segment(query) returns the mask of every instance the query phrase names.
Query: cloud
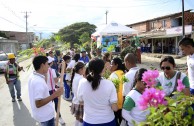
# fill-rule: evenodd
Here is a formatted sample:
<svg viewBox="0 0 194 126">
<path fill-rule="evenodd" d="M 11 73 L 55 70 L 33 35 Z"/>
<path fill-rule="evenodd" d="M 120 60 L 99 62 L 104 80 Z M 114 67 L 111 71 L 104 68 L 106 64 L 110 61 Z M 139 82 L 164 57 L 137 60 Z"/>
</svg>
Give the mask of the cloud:
<svg viewBox="0 0 194 126">
<path fill-rule="evenodd" d="M 106 22 L 106 17 L 105 13 L 108 9 L 108 16 L 107 14 L 108 23 L 115 21 L 119 23 L 124 25 L 141 21 L 164 15 L 175 12 L 181 11 L 181 2 L 176 0 L 162 0 L 158 1 L 154 0 L 5 0 L 0 0 L 0 30 L 10 30 L 25 31 L 25 19 L 24 17 L 25 13 L 21 13 L 27 11 L 29 15 L 28 20 L 28 27 L 29 31 L 44 32 L 56 32 L 60 29 L 68 25 L 72 24 L 76 22 L 88 22 L 95 25 L 100 26 L 104 25 Z M 193 0 L 188 0 L 185 4 L 185 10 L 189 8 L 193 8 L 189 3 Z"/>
</svg>

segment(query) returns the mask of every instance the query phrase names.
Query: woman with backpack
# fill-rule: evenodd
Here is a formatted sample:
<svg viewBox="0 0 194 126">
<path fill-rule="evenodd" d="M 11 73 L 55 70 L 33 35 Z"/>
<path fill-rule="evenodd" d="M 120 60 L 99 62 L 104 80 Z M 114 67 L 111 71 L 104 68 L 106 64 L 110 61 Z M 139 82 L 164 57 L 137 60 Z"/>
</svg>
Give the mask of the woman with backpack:
<svg viewBox="0 0 194 126">
<path fill-rule="evenodd" d="M 189 82 L 188 78 L 185 73 L 179 72 L 181 71 L 176 71 L 174 70 L 176 65 L 173 57 L 171 56 L 166 56 L 162 58 L 160 63 L 160 67 L 163 72 L 160 73 L 158 79 L 157 77 L 158 82 L 157 86 L 162 86 L 163 89 L 166 95 L 166 96 L 170 96 L 170 97 L 174 95 L 172 93 L 177 90 L 178 83 L 177 83 L 179 78 L 180 79 L 185 87 L 185 89 L 183 89 L 183 92 L 184 94 L 189 96 L 190 94 L 189 86 Z"/>
</svg>

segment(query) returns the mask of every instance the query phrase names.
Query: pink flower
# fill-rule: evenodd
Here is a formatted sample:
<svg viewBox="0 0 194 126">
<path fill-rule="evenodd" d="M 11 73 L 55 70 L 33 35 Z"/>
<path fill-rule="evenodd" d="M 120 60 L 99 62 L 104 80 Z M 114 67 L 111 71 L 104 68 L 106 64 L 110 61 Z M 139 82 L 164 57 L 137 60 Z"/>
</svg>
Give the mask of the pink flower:
<svg viewBox="0 0 194 126">
<path fill-rule="evenodd" d="M 164 91 L 153 88 L 149 88 L 149 89 L 147 88 L 142 95 L 139 102 L 137 103 L 139 103 L 139 107 L 141 110 L 145 110 L 146 109 L 150 106 L 158 107 L 159 103 L 160 104 L 166 105 L 167 104 L 167 100 L 166 102 L 164 98 L 165 96 L 165 95 Z"/>
<path fill-rule="evenodd" d="M 178 81 L 177 91 L 181 92 L 185 87 L 185 84 L 184 86 L 182 82 L 179 78 L 178 80 L 177 83 Z"/>
<path fill-rule="evenodd" d="M 145 72 L 144 72 L 142 77 L 142 81 L 143 81 L 148 85 L 146 86 L 153 87 L 155 85 L 156 85 L 157 82 L 156 79 L 159 75 L 159 74 L 158 70 L 149 70 Z"/>
</svg>

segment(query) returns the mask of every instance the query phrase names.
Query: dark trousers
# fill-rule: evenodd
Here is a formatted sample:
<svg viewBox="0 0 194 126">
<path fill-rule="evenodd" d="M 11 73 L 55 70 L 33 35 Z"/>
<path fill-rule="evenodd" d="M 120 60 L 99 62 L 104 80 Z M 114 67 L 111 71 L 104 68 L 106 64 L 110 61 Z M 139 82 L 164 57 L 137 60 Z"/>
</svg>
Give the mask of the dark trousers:
<svg viewBox="0 0 194 126">
<path fill-rule="evenodd" d="M 65 73 L 64 75 L 64 80 L 63 78 L 64 86 L 65 94 L 65 98 L 69 98 L 70 96 L 70 86 L 68 85 L 66 79 L 65 81 L 66 75 Z"/>
<path fill-rule="evenodd" d="M 55 106 L 55 110 L 57 113 L 58 103 L 58 97 L 57 97 L 53 99 Z M 50 90 L 49 93 L 51 96 L 54 92 L 54 90 Z M 61 114 L 59 112 L 59 117 L 61 117 Z"/>
<path fill-rule="evenodd" d="M 122 116 L 121 112 L 122 114 L 122 109 L 120 109 L 116 112 L 114 112 L 115 116 L 116 126 L 120 126 L 122 120 Z"/>
</svg>

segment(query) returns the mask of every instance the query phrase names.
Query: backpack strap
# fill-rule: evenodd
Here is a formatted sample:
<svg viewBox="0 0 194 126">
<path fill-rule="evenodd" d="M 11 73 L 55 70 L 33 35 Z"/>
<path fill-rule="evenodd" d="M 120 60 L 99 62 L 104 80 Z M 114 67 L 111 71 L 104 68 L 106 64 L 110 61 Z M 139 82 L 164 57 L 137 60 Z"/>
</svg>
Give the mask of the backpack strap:
<svg viewBox="0 0 194 126">
<path fill-rule="evenodd" d="M 173 90 L 171 94 L 170 97 L 174 96 L 173 95 L 172 93 L 175 92 L 178 85 L 178 78 L 179 80 L 181 76 L 181 72 L 178 72 L 176 76 L 175 83 Z"/>
</svg>

